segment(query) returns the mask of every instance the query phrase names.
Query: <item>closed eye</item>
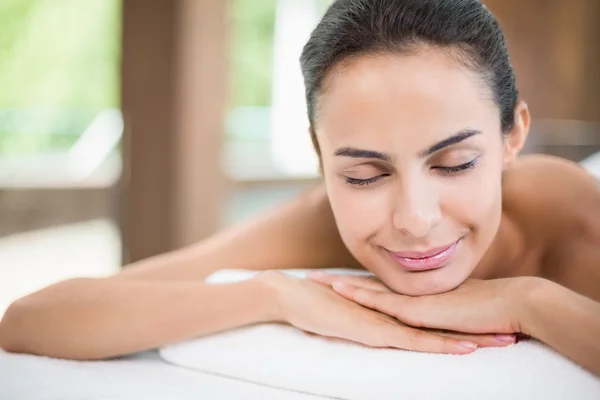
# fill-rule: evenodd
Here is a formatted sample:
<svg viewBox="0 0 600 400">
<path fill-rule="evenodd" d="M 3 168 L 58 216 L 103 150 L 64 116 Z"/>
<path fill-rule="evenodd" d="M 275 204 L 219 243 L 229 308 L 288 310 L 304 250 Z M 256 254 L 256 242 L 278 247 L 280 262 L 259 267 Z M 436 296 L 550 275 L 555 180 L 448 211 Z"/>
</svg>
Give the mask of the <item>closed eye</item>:
<svg viewBox="0 0 600 400">
<path fill-rule="evenodd" d="M 480 157 L 476 157 L 476 158 L 466 163 L 455 166 L 447 167 L 433 167 L 433 169 L 438 170 L 446 174 L 453 175 L 451 174 L 456 174 L 464 171 L 469 170 L 475 167 Z"/>
<path fill-rule="evenodd" d="M 477 164 L 479 157 L 477 157 L 472 160 L 466 163 L 454 166 L 446 167 L 438 166 L 432 167 L 432 169 L 440 171 L 445 174 L 452 175 L 467 171 L 473 169 Z M 362 179 L 355 178 L 349 177 L 345 177 L 345 181 L 349 184 L 355 186 L 367 186 L 375 183 L 381 179 L 386 177 L 390 175 L 389 173 L 385 173 L 370 178 Z"/>
<path fill-rule="evenodd" d="M 375 176 L 371 178 L 364 179 L 360 179 L 348 177 L 344 177 L 347 184 L 358 186 L 366 186 L 374 183 L 387 176 L 389 176 L 389 174 L 380 174 L 382 175 Z"/>
</svg>

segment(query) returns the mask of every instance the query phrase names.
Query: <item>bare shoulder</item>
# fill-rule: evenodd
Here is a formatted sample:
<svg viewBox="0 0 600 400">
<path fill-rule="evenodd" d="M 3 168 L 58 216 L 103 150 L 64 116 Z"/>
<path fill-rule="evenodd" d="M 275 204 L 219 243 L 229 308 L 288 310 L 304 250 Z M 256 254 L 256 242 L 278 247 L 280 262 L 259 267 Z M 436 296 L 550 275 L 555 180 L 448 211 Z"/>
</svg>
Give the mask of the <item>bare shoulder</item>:
<svg viewBox="0 0 600 400">
<path fill-rule="evenodd" d="M 598 184 L 598 180 L 577 163 L 561 158 L 548 155 L 529 155 L 520 157 L 514 164 L 505 171 L 505 187 L 510 190 L 519 188 L 519 190 L 530 189 L 526 191 L 530 195 L 542 189 L 546 195 L 550 195 L 554 198 L 577 195 L 586 192 L 590 194 L 597 193 L 600 188 Z M 571 194 L 568 189 L 574 190 L 576 192 Z"/>
<path fill-rule="evenodd" d="M 600 184 L 597 179 L 576 163 L 561 158 L 545 155 L 528 155 L 520 158 L 510 167 L 505 171 L 503 181 L 503 196 L 507 212 L 515 214 L 521 218 L 533 222 L 537 221 L 539 226 L 550 229 L 560 229 L 570 233 L 572 229 L 581 229 L 583 224 L 587 225 L 592 223 L 600 229 Z"/>
<path fill-rule="evenodd" d="M 505 172 L 503 192 L 506 213 L 514 215 L 530 243 L 535 241 L 542 246 L 543 252 L 539 271 L 542 277 L 549 279 L 600 302 L 600 182 L 579 165 L 559 158 L 538 155 L 523 157 Z"/>
</svg>

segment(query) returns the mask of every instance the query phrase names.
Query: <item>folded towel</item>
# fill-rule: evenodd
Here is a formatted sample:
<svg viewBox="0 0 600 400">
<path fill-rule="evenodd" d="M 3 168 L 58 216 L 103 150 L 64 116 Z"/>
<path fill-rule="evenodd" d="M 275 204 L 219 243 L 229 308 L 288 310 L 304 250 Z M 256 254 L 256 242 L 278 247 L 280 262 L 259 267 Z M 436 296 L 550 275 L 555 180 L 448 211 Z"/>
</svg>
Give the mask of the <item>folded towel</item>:
<svg viewBox="0 0 600 400">
<path fill-rule="evenodd" d="M 581 166 L 587 170 L 588 172 L 597 178 L 600 179 L 600 152 L 598 152 L 588 157 L 580 162 Z"/>
<path fill-rule="evenodd" d="M 160 356 L 168 362 L 198 370 L 272 386 L 341 399 L 359 400 L 411 398 L 426 399 L 600 399 L 600 380 L 542 344 L 535 341 L 522 342 L 507 348 L 480 349 L 469 355 L 450 355 L 430 354 L 390 349 L 375 349 L 351 343 L 310 335 L 287 325 L 263 324 L 229 331 L 160 348 Z M 208 281 L 215 284 L 242 280 L 254 276 L 253 271 L 220 271 L 210 277 Z M 292 275 L 303 276 L 307 271 L 288 271 Z M 356 274 L 357 271 L 336 271 Z"/>
</svg>

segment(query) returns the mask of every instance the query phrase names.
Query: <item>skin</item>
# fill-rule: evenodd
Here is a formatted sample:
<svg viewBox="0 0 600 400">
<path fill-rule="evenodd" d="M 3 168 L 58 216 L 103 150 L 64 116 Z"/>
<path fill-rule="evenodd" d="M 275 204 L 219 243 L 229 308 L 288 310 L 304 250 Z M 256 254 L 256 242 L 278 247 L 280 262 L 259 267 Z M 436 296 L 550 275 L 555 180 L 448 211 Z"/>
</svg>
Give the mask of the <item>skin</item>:
<svg viewBox="0 0 600 400">
<path fill-rule="evenodd" d="M 321 100 L 316 132 L 322 154 L 325 184 L 342 240 L 355 258 L 378 278 L 333 277 L 322 273 L 312 274 L 312 280 L 332 286 L 341 296 L 414 326 L 477 333 L 526 333 L 540 339 L 592 371 L 600 373 L 600 348 L 593 339 L 600 333 L 600 217 L 600 187 L 592 178 L 566 162 L 553 159 L 529 159 L 506 172 L 521 148 L 529 130 L 529 113 L 523 102 L 515 110 L 516 122 L 512 130 L 501 136 L 499 111 L 476 74 L 459 66 L 448 54 L 432 48 L 405 57 L 392 54 L 359 57 L 339 67 L 344 73 L 332 72 L 326 93 Z M 418 273 L 401 268 L 389 252 L 425 251 L 457 243 L 456 252 L 442 268 Z M 475 130 L 479 133 L 434 152 L 426 151 L 457 133 Z M 475 166 L 448 175 L 443 168 L 460 165 L 477 159 Z M 576 341 L 564 324 L 590 332 L 577 335 Z"/>
<path fill-rule="evenodd" d="M 517 105 L 515 129 L 501 135 L 498 109 L 481 79 L 443 52 L 429 49 L 410 55 L 363 56 L 340 65 L 327 80 L 325 93 L 319 100 L 319 117 L 314 126 L 322 154 L 324 184 L 262 215 L 194 245 L 136 263 L 114 277 L 99 279 L 77 279 L 61 282 L 15 301 L 0 323 L 0 346 L 6 350 L 74 359 L 97 359 L 122 355 L 258 322 L 285 322 L 309 332 L 374 346 L 458 354 L 470 353 L 477 347 L 513 344 L 515 332 L 529 333 L 599 376 L 600 294 L 600 190 L 596 181 L 573 163 L 542 156 L 516 158 L 529 129 L 529 113 L 524 103 Z M 329 267 L 367 268 L 380 279 L 353 279 L 315 274 L 312 280 L 297 280 L 273 271 L 262 272 L 247 282 L 210 286 L 202 280 L 220 267 L 260 270 Z M 384 251 L 422 251 L 461 239 L 451 262 L 439 270 L 416 273 L 404 271 Z M 476 129 L 481 133 L 421 158 L 422 151 L 465 129 Z M 344 146 L 389 154 L 389 161 L 334 155 Z M 479 156 L 474 168 L 449 176 L 438 167 L 452 167 L 469 161 Z M 386 174 L 371 186 L 351 186 L 344 178 L 367 179 Z"/>
<path fill-rule="evenodd" d="M 317 136 L 321 150 L 326 189 L 341 236 L 348 249 L 363 266 L 374 273 L 393 290 L 410 295 L 421 295 L 445 292 L 456 287 L 469 277 L 490 246 L 498 230 L 502 217 L 502 170 L 515 159 L 527 134 L 529 118 L 525 105 L 518 105 L 516 126 L 503 141 L 498 107 L 493 103 L 489 90 L 477 74 L 461 66 L 444 52 L 429 48 L 412 55 L 400 56 L 393 54 L 360 57 L 338 67 L 343 73 L 333 70 L 326 94 L 320 100 L 320 118 L 316 123 Z M 449 246 L 458 241 L 457 250 L 449 264 L 443 268 L 418 274 L 401 269 L 388 252 L 424 251 Z M 423 156 L 428 148 L 466 130 L 480 132 L 460 142 Z M 389 160 L 334 155 L 345 148 L 384 154 Z M 474 161 L 474 167 L 457 172 L 448 172 L 442 168 L 456 167 Z"/>
</svg>

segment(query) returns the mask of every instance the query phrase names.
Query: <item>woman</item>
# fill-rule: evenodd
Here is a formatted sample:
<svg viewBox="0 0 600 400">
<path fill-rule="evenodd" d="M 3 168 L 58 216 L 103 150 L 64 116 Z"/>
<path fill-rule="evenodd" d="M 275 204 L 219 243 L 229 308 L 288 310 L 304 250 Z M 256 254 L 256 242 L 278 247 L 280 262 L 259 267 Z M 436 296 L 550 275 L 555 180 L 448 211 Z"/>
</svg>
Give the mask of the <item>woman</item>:
<svg viewBox="0 0 600 400">
<path fill-rule="evenodd" d="M 0 324 L 0 343 L 5 350 L 76 359 L 97 359 L 135 352 L 252 323 L 283 321 L 310 332 L 366 344 L 431 352 L 466 354 L 481 346 L 504 346 L 513 343 L 518 332 L 535 337 L 600 376 L 600 190 L 597 182 L 578 167 L 567 162 L 543 156 L 516 159 L 528 133 L 530 117 L 526 104 L 520 100 L 502 34 L 492 15 L 478 0 L 338 0 L 331 6 L 306 45 L 301 58 L 313 140 L 320 159 L 325 184 L 256 219 L 190 247 L 140 262 L 113 277 L 102 279 L 76 279 L 58 283 L 13 303 Z M 312 280 L 298 280 L 267 269 L 363 267 L 377 275 L 378 280 L 312 274 Z M 220 285 L 205 285 L 203 278 L 221 268 L 266 270 L 247 282 Z"/>
</svg>

